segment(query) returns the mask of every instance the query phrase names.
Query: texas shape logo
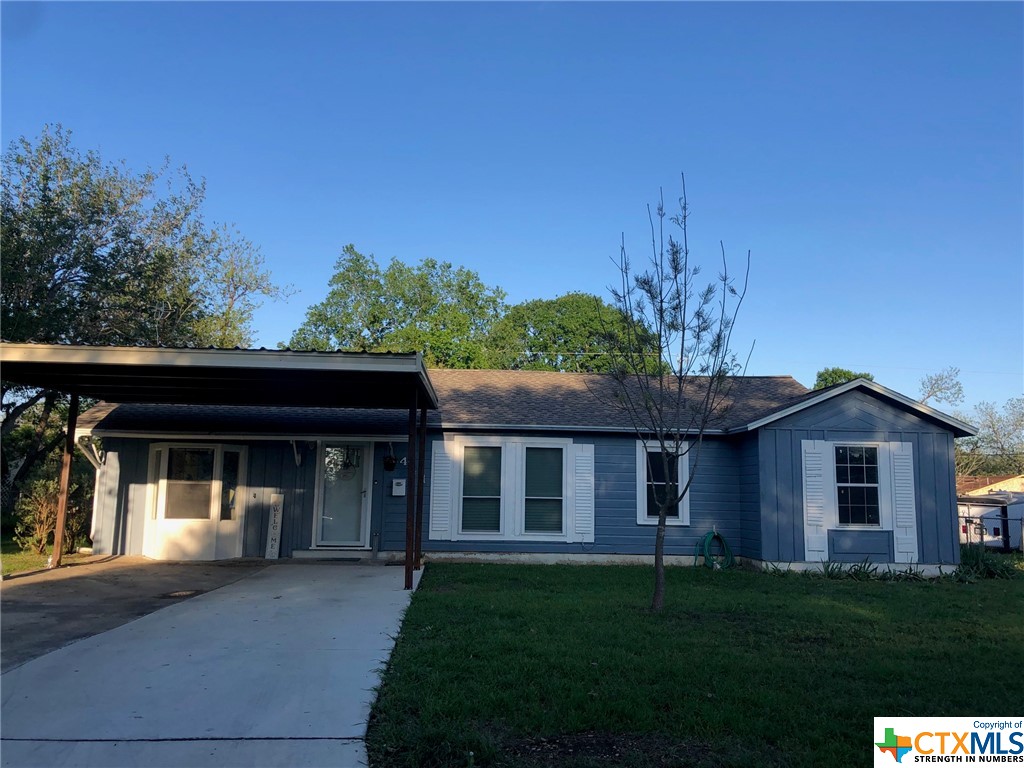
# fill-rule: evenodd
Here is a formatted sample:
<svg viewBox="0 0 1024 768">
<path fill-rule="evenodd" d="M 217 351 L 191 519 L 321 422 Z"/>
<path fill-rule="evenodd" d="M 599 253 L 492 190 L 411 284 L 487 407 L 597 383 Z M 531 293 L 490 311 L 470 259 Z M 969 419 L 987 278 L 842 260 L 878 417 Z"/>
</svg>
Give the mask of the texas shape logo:
<svg viewBox="0 0 1024 768">
<path fill-rule="evenodd" d="M 912 750 L 912 742 L 910 736 L 897 736 L 894 732 L 894 728 L 885 728 L 885 739 L 881 742 L 875 744 L 882 753 L 890 753 L 896 762 L 901 762 L 904 755 Z"/>
</svg>

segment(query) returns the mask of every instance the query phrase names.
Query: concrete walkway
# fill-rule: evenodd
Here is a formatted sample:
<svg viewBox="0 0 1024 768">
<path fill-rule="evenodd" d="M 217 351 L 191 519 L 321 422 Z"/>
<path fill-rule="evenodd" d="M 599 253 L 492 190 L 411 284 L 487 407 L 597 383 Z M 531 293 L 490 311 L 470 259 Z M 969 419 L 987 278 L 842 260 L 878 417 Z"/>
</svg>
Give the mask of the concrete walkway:
<svg viewBox="0 0 1024 768">
<path fill-rule="evenodd" d="M 403 569 L 381 566 L 282 563 L 212 592 L 172 606 L 28 662 L 0 677 L 2 708 L 0 765 L 12 768 L 23 766 L 145 766 L 151 768 L 190 766 L 328 766 L 346 768 L 365 765 L 364 736 L 379 671 L 387 659 L 411 594 L 402 589 Z"/>
</svg>

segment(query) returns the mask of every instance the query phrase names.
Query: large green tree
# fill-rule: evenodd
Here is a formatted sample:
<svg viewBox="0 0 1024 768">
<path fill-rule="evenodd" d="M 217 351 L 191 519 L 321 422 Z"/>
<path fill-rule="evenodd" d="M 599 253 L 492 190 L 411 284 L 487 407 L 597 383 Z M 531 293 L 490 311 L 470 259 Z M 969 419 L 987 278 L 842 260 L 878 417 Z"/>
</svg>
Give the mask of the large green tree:
<svg viewBox="0 0 1024 768">
<path fill-rule="evenodd" d="M 428 258 L 413 267 L 394 258 L 383 270 L 372 255 L 363 255 L 351 244 L 344 247 L 335 267 L 327 297 L 307 310 L 306 319 L 293 335 L 289 344 L 293 349 L 405 352 L 422 351 L 428 365 L 449 368 L 472 368 L 485 366 L 484 345 L 492 326 L 503 312 L 505 294 L 499 287 L 487 287 L 474 271 Z"/>
<path fill-rule="evenodd" d="M 813 389 L 821 389 L 854 380 L 858 378 L 863 378 L 873 382 L 874 377 L 871 373 L 862 372 L 858 373 L 851 370 L 839 367 L 830 367 L 818 371 Z"/>
<path fill-rule="evenodd" d="M 629 329 L 620 310 L 591 294 L 573 292 L 554 299 L 538 299 L 515 305 L 495 324 L 487 340 L 487 367 L 503 369 L 543 370 L 578 372 L 608 372 L 612 369 L 613 357 L 611 350 Z M 648 337 L 648 350 L 656 356 L 653 340 Z"/>
<path fill-rule="evenodd" d="M 21 137 L 4 152 L 0 207 L 0 271 L 4 285 L 0 305 L 0 331 L 6 341 L 51 343 L 234 346 L 252 343 L 252 314 L 262 299 L 281 297 L 281 292 L 272 282 L 257 248 L 228 226 L 208 226 L 201 215 L 205 188 L 183 169 L 134 172 L 123 163 L 106 163 L 96 151 L 81 152 L 72 143 L 70 132 L 59 126 L 46 126 L 36 140 Z M 59 393 L 5 385 L 0 393 L 4 447 L 0 470 L 5 509 L 12 503 L 12 492 L 59 442 L 63 415 Z M 22 439 L 13 440 L 14 431 L 20 431 Z"/>
<path fill-rule="evenodd" d="M 252 313 L 263 298 L 281 298 L 281 290 L 272 283 L 259 250 L 229 226 L 208 226 L 203 218 L 204 183 L 194 181 L 185 169 L 133 172 L 122 163 L 106 163 L 95 151 L 80 152 L 71 144 L 71 133 L 60 126 L 46 127 L 35 142 L 23 137 L 13 143 L 3 157 L 0 269 L 3 277 L 2 323 L 5 340 L 59 343 L 120 344 L 150 343 L 231 346 L 252 343 Z"/>
</svg>

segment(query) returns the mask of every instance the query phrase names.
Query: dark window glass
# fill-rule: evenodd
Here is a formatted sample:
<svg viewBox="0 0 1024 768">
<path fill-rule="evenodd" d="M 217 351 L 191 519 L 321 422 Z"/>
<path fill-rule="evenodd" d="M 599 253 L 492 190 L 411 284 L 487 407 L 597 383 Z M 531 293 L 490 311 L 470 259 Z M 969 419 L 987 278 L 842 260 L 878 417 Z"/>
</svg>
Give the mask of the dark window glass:
<svg viewBox="0 0 1024 768">
<path fill-rule="evenodd" d="M 469 532 L 500 532 L 501 460 L 501 447 L 466 446 L 463 453 L 463 489 L 462 530 Z"/>
<path fill-rule="evenodd" d="M 561 448 L 536 448 L 526 447 L 525 458 L 525 531 L 533 533 L 561 533 L 563 529 L 563 452 Z"/>
<path fill-rule="evenodd" d="M 840 525 L 880 525 L 880 518 L 878 476 L 878 455 L 876 446 L 836 446 L 835 450 L 838 516 Z"/>
<path fill-rule="evenodd" d="M 670 456 L 666 473 L 666 464 L 661 451 L 647 451 L 647 516 L 653 518 L 659 515 L 659 502 L 665 500 L 668 495 L 675 495 L 678 491 L 678 457 Z M 666 513 L 666 518 L 679 518 L 679 507 L 677 503 L 670 506 Z"/>
<path fill-rule="evenodd" d="M 220 520 L 233 520 L 237 514 L 237 504 L 239 496 L 240 453 L 236 451 L 225 450 L 223 456 Z"/>
</svg>

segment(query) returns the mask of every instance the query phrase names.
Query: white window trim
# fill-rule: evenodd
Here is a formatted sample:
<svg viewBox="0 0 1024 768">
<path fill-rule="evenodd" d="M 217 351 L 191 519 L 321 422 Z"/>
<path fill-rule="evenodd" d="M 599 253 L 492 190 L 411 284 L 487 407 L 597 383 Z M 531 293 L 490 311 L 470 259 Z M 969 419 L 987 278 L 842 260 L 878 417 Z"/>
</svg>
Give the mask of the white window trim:
<svg viewBox="0 0 1024 768">
<path fill-rule="evenodd" d="M 636 505 L 637 525 L 657 525 L 658 521 L 657 509 L 653 514 L 647 508 L 647 451 L 661 452 L 660 445 L 651 441 L 636 440 Z M 679 488 L 683 488 L 689 480 L 689 447 L 687 442 L 681 442 L 679 447 L 678 472 L 677 483 Z M 690 489 L 688 489 L 680 502 L 680 513 L 678 518 L 666 518 L 666 525 L 684 527 L 690 525 Z"/>
<path fill-rule="evenodd" d="M 451 537 L 452 541 L 511 541 L 568 542 L 572 540 L 573 515 L 573 486 L 571 481 L 570 452 L 573 441 L 568 438 L 475 436 L 460 436 L 453 439 L 452 476 L 453 516 Z M 465 531 L 462 526 L 462 510 L 464 470 L 464 451 L 466 447 L 501 447 L 501 490 L 499 530 L 495 532 Z M 525 450 L 538 447 L 562 449 L 562 531 L 558 533 L 527 532 L 525 528 Z"/>
<path fill-rule="evenodd" d="M 223 458 L 225 451 L 235 452 L 239 453 L 239 477 L 236 495 L 239 502 L 234 515 L 229 522 L 240 521 L 244 519 L 247 490 L 247 446 L 220 443 L 184 442 L 161 442 L 150 444 L 150 473 L 156 472 L 147 488 L 147 519 L 156 520 L 164 520 L 167 476 L 170 449 L 178 448 L 191 449 L 213 449 L 214 455 L 213 478 L 211 484 L 210 515 L 208 518 L 178 518 L 182 520 L 206 521 L 220 523 L 220 506 L 222 495 Z M 155 455 L 160 451 L 159 462 Z"/>
<path fill-rule="evenodd" d="M 869 531 L 893 531 L 892 484 L 892 467 L 888 442 L 845 440 L 829 441 L 829 460 L 831 464 L 831 473 L 830 477 L 832 501 L 831 511 L 827 519 L 829 529 L 838 530 Z M 839 518 L 839 484 L 836 478 L 835 448 L 840 446 L 859 447 L 873 447 L 877 449 L 878 463 L 878 477 L 879 523 L 875 525 L 863 523 L 840 523 Z"/>
</svg>

